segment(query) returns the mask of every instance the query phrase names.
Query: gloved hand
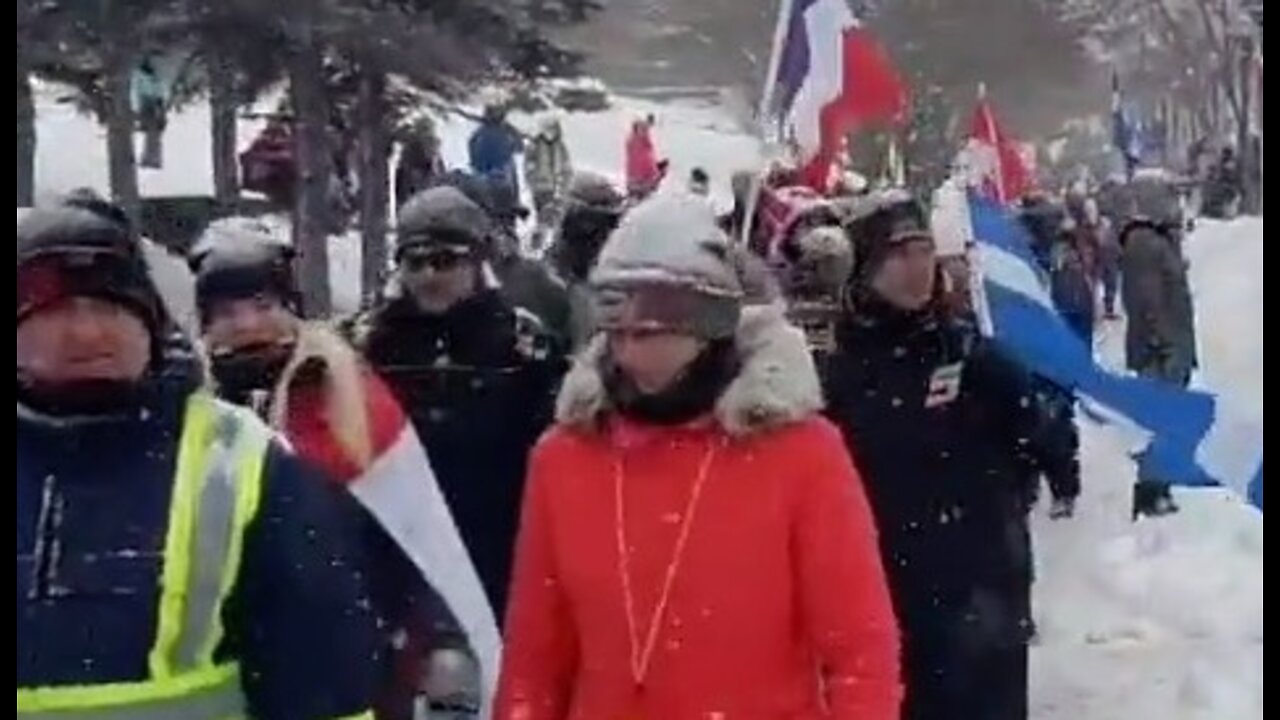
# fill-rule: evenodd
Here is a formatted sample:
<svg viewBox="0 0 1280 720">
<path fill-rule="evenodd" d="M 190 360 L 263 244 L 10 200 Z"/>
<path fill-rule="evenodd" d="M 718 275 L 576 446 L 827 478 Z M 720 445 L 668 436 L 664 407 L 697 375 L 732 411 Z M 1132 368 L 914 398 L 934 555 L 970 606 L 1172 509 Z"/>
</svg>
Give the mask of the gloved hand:
<svg viewBox="0 0 1280 720">
<path fill-rule="evenodd" d="M 1076 499 L 1072 497 L 1053 498 L 1049 511 L 1049 517 L 1054 520 L 1070 518 L 1074 516 Z"/>
<path fill-rule="evenodd" d="M 434 651 L 428 659 L 424 682 L 421 688 L 424 696 L 415 713 L 425 709 L 429 711 L 425 718 L 447 720 L 476 717 L 480 709 L 480 673 L 479 666 L 469 652 L 459 649 L 445 648 Z"/>
</svg>

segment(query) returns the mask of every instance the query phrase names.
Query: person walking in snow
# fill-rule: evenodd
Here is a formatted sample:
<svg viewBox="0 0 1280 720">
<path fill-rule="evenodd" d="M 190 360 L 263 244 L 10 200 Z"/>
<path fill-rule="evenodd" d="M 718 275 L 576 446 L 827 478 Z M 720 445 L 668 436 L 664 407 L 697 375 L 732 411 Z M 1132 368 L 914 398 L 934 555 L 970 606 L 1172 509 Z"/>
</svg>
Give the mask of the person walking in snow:
<svg viewBox="0 0 1280 720">
<path fill-rule="evenodd" d="M 559 119 L 548 117 L 543 120 L 536 135 L 527 148 L 525 167 L 527 184 L 532 194 L 537 221 L 533 244 L 535 253 L 540 250 L 546 238 L 557 224 L 563 200 L 570 188 L 574 173 L 569 153 L 565 144 Z"/>
<path fill-rule="evenodd" d="M 486 240 L 485 261 L 496 277 L 499 292 L 511 306 L 525 309 L 536 316 L 552 345 L 552 353 L 559 355 L 567 354 L 571 347 L 571 309 L 569 293 L 564 283 L 555 274 L 549 264 L 521 253 L 518 239 L 511 222 L 512 210 L 501 206 L 501 198 L 495 198 L 492 185 L 482 178 L 460 170 L 453 170 L 438 179 L 437 185 L 455 188 L 483 210 L 488 218 L 489 235 Z"/>
<path fill-rule="evenodd" d="M 1118 231 L 1122 273 L 1121 294 L 1127 322 L 1125 347 L 1127 367 L 1142 376 L 1181 387 L 1187 386 L 1198 363 L 1193 301 L 1187 275 L 1187 263 L 1182 254 L 1183 217 L 1177 188 L 1163 178 L 1139 178 L 1128 185 L 1126 198 L 1128 213 Z M 1177 510 L 1168 485 L 1140 461 L 1138 482 L 1135 486 L 1133 516 L 1168 514 Z"/>
<path fill-rule="evenodd" d="M 493 101 L 485 106 L 481 122 L 469 138 L 468 148 L 471 171 L 502 189 L 506 196 L 518 199 L 520 195 L 519 180 L 516 169 L 515 156 L 523 151 L 523 139 L 520 133 L 507 121 L 505 103 Z"/>
<path fill-rule="evenodd" d="M 1023 720 L 1027 717 L 1027 644 L 1030 634 L 1031 549 L 1027 515 L 1040 470 L 1055 484 L 1069 469 L 1070 457 L 1046 435 L 1049 431 L 1029 376 L 964 319 L 951 316 L 942 303 L 941 273 L 924 210 L 908 192 L 889 190 L 872 195 L 848 228 L 856 243 L 854 270 L 847 283 L 845 315 L 837 329 L 837 348 L 825 362 L 824 377 L 829 416 L 839 425 L 863 472 L 880 534 L 880 546 L 903 636 L 906 694 L 903 717 L 912 720 L 967 718 Z"/>
<path fill-rule="evenodd" d="M 652 135 L 654 117 L 650 115 L 645 118 L 636 119 L 633 123 L 625 144 L 625 173 L 627 193 L 632 200 L 637 202 L 647 197 L 655 191 L 664 177 L 668 166 L 667 161 L 658 159 Z"/>
<path fill-rule="evenodd" d="M 163 165 L 163 135 L 167 122 L 168 102 L 166 88 L 151 58 L 144 58 L 132 75 L 131 82 L 132 103 L 137 119 L 137 124 L 144 137 L 143 150 L 139 159 L 139 167 L 151 169 L 160 169 Z"/>
<path fill-rule="evenodd" d="M 320 473 L 296 457 L 251 413 L 218 400 L 199 388 L 202 380 L 189 363 L 168 357 L 162 330 L 171 323 L 123 212 L 99 200 L 34 209 L 17 225 L 17 714 L 21 717 L 250 717 L 256 720 L 368 718 L 381 652 L 364 582 L 366 565 L 350 532 L 351 500 L 329 488 Z"/>
<path fill-rule="evenodd" d="M 625 208 L 625 199 L 607 178 L 584 171 L 576 174 L 567 199 L 556 242 L 550 251 L 550 262 L 567 288 L 570 307 L 570 346 L 574 351 L 583 348 L 594 332 L 593 302 L 588 280 L 597 258 L 609 235 L 617 227 Z"/>
<path fill-rule="evenodd" d="M 1041 196 L 1030 196 L 1022 202 L 1018 218 L 1032 238 L 1032 249 L 1041 267 L 1048 277 L 1051 297 L 1059 314 L 1086 347 L 1092 348 L 1096 300 L 1093 266 L 1097 253 L 1092 236 L 1086 235 L 1065 208 Z"/>
<path fill-rule="evenodd" d="M 491 218 L 456 188 L 444 186 L 427 190 L 407 203 L 399 215 L 397 229 L 397 295 L 356 324 L 358 343 L 367 361 L 382 375 L 409 416 L 423 444 L 495 614 L 504 608 L 528 452 L 551 418 L 551 407 L 563 364 L 535 315 L 513 305 L 487 281 L 486 260 Z"/>
<path fill-rule="evenodd" d="M 484 593 L 417 436 L 388 387 L 359 358 L 352 348 L 324 324 L 299 319 L 300 296 L 292 266 L 293 248 L 276 242 L 262 225 L 241 217 L 218 221 L 201 236 L 192 255 L 203 339 L 217 393 L 228 401 L 251 407 L 287 439 L 300 457 L 325 471 L 328 478 L 360 499 L 370 513 L 363 536 L 372 571 L 371 589 L 395 668 L 379 696 L 375 714 L 379 720 L 410 717 L 432 653 L 470 652 L 469 643 L 493 680 L 499 643 L 495 617 L 487 611 Z M 468 706 L 477 707 L 480 699 L 473 683 Z"/>
<path fill-rule="evenodd" d="M 801 333 L 786 323 L 777 304 L 748 305 L 763 283 L 743 272 L 750 259 L 732 248 L 704 204 L 686 196 L 651 200 L 630 212 L 607 243 L 592 274 L 602 331 L 579 356 L 559 395 L 556 425 L 534 450 L 526 492 L 495 719 L 564 720 L 569 718 L 814 717 L 888 720 L 899 717 L 898 636 L 861 481 L 835 429 L 819 417 L 820 388 Z"/>
<path fill-rule="evenodd" d="M 401 151 L 395 171 L 395 190 L 396 208 L 400 207 L 413 196 L 433 185 L 446 171 L 440 152 L 440 141 L 433 122 L 424 117 L 415 122 L 409 129 L 401 147 Z"/>
</svg>

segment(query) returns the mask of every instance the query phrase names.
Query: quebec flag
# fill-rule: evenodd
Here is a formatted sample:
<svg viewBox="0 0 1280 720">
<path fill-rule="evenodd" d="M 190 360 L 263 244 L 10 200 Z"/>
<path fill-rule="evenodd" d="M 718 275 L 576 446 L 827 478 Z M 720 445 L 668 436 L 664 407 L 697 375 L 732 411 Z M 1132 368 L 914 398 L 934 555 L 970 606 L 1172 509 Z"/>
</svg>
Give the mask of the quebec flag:
<svg viewBox="0 0 1280 720">
<path fill-rule="evenodd" d="M 1030 241 L 1021 225 L 998 204 L 969 193 L 966 208 L 978 254 L 977 263 L 983 278 L 980 288 L 988 317 L 983 317 L 984 328 L 1032 371 L 1100 405 L 1107 421 L 1132 423 L 1150 435 L 1149 445 L 1136 456 L 1139 464 L 1153 476 L 1174 484 L 1195 486 L 1222 485 L 1235 490 L 1261 511 L 1263 502 L 1262 428 L 1229 416 L 1215 395 L 1109 371 L 1096 364 L 1091 350 L 1073 334 L 1055 310 L 1045 282 L 1031 252 Z"/>
</svg>

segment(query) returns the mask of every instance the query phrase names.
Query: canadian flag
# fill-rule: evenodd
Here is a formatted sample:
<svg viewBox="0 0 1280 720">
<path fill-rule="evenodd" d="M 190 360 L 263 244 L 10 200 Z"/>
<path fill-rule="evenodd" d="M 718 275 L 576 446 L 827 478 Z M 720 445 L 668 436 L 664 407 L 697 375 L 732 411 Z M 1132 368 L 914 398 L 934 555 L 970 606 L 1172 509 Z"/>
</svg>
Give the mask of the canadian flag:
<svg viewBox="0 0 1280 720">
<path fill-rule="evenodd" d="M 997 119 L 991 104 L 986 95 L 985 86 L 980 86 L 978 100 L 970 124 L 969 140 L 966 146 L 968 173 L 979 180 L 977 186 L 983 189 L 983 193 L 1002 204 L 1013 203 L 1032 188 L 1033 178 L 1031 168 L 1024 157 L 1024 147 L 1006 133 Z"/>
<path fill-rule="evenodd" d="M 797 154 L 804 183 L 820 191 L 826 189 L 831 167 L 841 151 L 844 135 L 858 125 L 870 122 L 900 120 L 907 106 L 907 93 L 883 48 L 850 10 L 846 0 L 784 0 L 781 10 L 775 47 L 775 68 L 765 94 L 773 100 L 767 110 L 775 118 Z"/>
</svg>

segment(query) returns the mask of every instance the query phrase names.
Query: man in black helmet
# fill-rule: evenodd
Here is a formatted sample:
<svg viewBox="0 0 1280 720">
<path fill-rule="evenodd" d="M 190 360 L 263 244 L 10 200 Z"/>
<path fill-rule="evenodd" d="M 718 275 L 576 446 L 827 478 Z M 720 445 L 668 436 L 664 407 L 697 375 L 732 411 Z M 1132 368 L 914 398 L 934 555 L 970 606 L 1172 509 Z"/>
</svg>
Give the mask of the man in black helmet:
<svg viewBox="0 0 1280 720">
<path fill-rule="evenodd" d="M 343 500 L 284 448 L 258 419 L 201 391 L 198 373 L 174 372 L 161 337 L 169 323 L 139 248 L 122 214 L 107 203 L 83 200 L 30 212 L 17 226 L 17 635 L 18 715 L 25 717 L 77 716 L 289 719 L 368 717 L 378 650 L 364 582 L 365 566 L 352 542 Z"/>
<path fill-rule="evenodd" d="M 510 303 L 500 290 L 485 281 L 490 219 L 486 212 L 454 187 L 441 186 L 417 195 L 400 212 L 397 230 L 395 296 L 363 321 L 357 335 L 366 359 L 386 379 L 425 446 L 445 496 L 496 615 L 501 615 L 505 602 L 528 452 L 551 418 L 554 389 L 564 364 L 545 338 L 537 318 Z"/>
<path fill-rule="evenodd" d="M 570 305 L 565 286 L 541 261 L 520 254 L 520 241 L 514 230 L 516 222 L 527 210 L 486 179 L 457 169 L 439 178 L 437 185 L 452 187 L 460 191 L 472 202 L 484 210 L 488 218 L 485 247 L 485 261 L 496 279 L 499 292 L 515 307 L 522 308 L 537 317 L 557 353 L 563 354 L 569 351 L 570 325 Z"/>
<path fill-rule="evenodd" d="M 855 266 L 845 289 L 845 312 L 836 332 L 836 350 L 825 359 L 825 383 L 830 415 L 843 431 L 862 469 L 880 534 L 881 549 L 903 635 L 906 696 L 903 717 L 918 720 L 945 718 L 1021 719 L 1027 717 L 1027 642 L 1031 634 L 1030 613 L 1031 550 L 1027 514 L 1038 471 L 1054 476 L 1070 460 L 1044 436 L 1047 426 L 1034 397 L 1030 377 L 965 320 L 950 316 L 944 304 L 933 237 L 921 206 L 905 191 L 887 191 L 866 198 L 848 229 L 855 242 Z"/>
<path fill-rule="evenodd" d="M 569 327 L 572 348 L 579 349 L 589 340 L 595 329 L 591 313 L 592 300 L 588 285 L 588 277 L 609 234 L 616 228 L 625 208 L 625 197 L 607 179 L 595 173 L 581 171 L 576 173 L 570 185 L 554 246 L 549 250 L 549 259 L 556 272 L 568 288 L 570 311 Z"/>
</svg>

